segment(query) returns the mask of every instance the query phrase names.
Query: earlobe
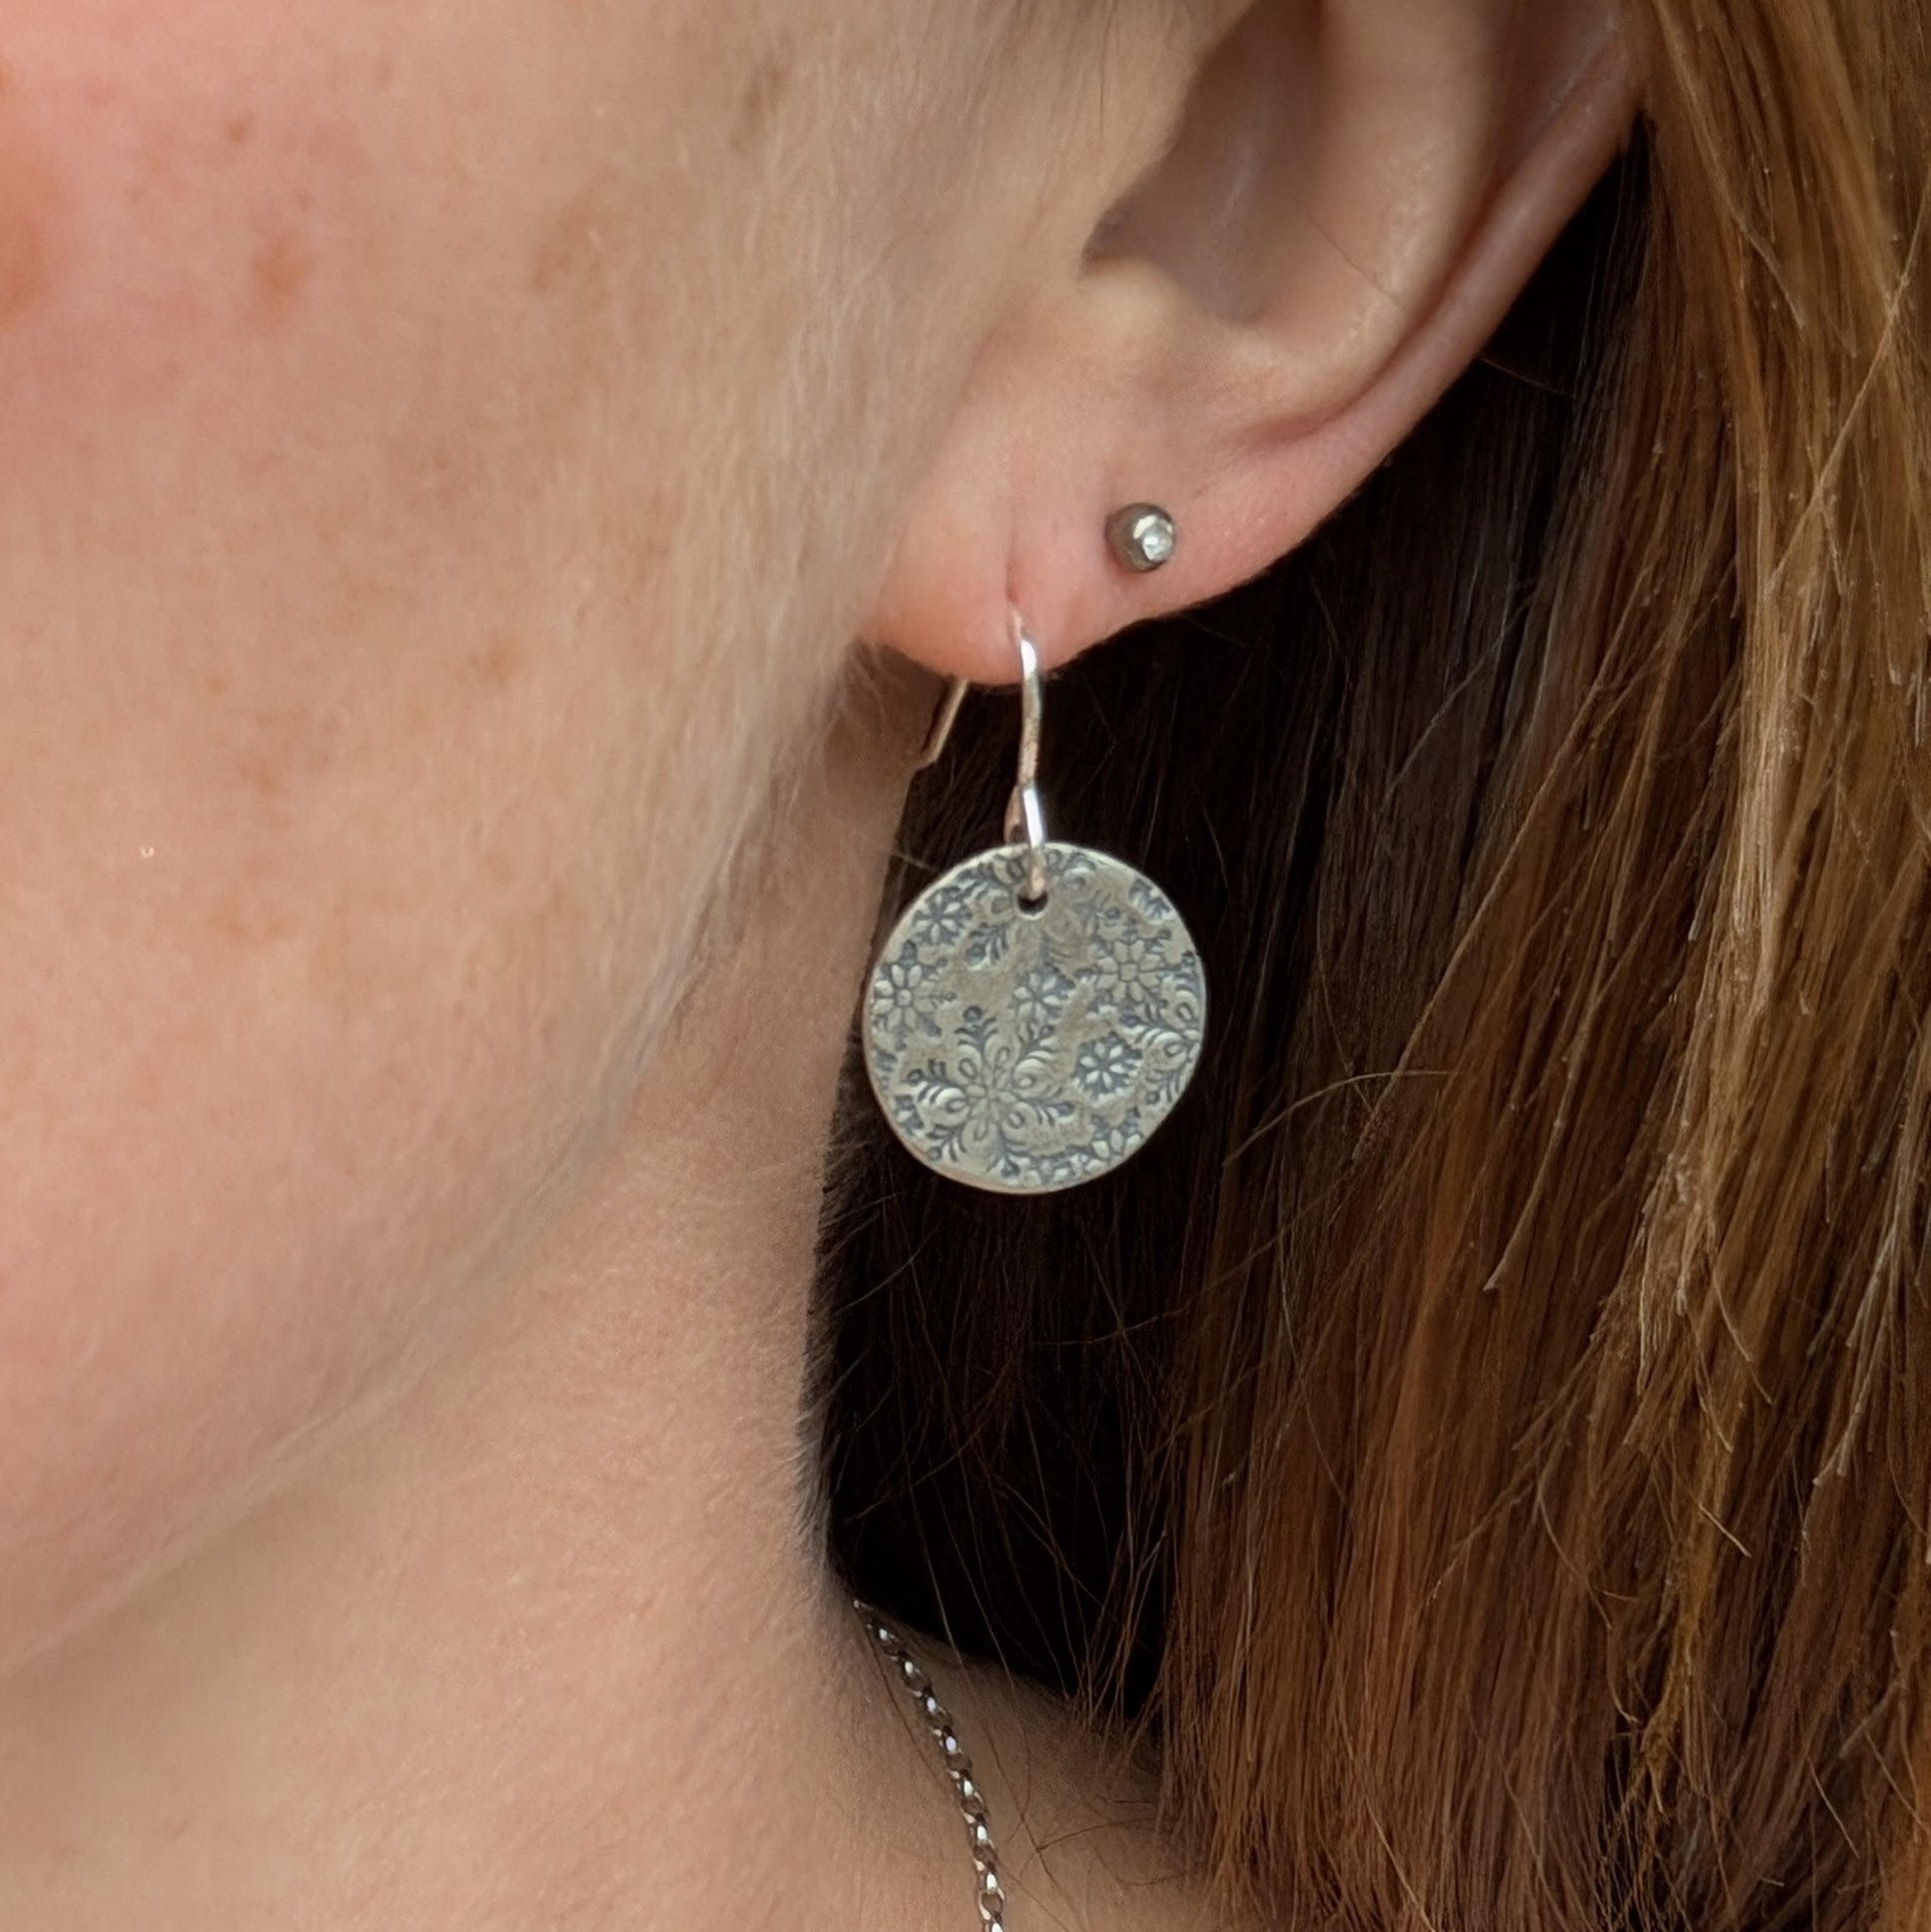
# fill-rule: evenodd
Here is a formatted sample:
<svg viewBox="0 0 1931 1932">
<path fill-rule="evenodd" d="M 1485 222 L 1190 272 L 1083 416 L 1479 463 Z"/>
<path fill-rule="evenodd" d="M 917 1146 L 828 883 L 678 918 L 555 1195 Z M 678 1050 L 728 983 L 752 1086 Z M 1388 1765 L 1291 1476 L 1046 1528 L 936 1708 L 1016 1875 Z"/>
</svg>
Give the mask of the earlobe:
<svg viewBox="0 0 1931 1932">
<path fill-rule="evenodd" d="M 943 452 L 911 507 L 871 635 L 946 674 L 990 683 L 1009 681 L 1008 610 L 1023 611 L 1050 665 L 1135 621 L 1217 596 L 1293 548 L 1358 486 L 1470 363 L 1627 134 L 1635 99 L 1624 47 L 1597 0 L 1259 0 L 1200 73 L 1179 138 L 1102 224 L 1087 252 L 988 341 Z M 1126 568 L 1107 537 L 1109 517 L 1138 500 L 1167 507 L 1181 530 L 1171 562 L 1152 574 Z"/>
</svg>

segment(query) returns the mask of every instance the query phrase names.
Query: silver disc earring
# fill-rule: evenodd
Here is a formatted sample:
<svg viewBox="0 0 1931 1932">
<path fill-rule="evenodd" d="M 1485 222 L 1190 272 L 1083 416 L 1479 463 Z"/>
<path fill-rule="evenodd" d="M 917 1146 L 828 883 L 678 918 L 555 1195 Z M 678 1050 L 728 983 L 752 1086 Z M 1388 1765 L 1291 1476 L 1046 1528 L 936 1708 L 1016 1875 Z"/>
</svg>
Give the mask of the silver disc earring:
<svg viewBox="0 0 1931 1932">
<path fill-rule="evenodd" d="M 1037 781 L 1043 687 L 1033 641 L 1017 626 L 1022 712 L 1017 778 L 1005 818 L 1005 842 L 954 867 L 912 902 L 886 942 L 868 981 L 862 1018 L 864 1053 L 874 1091 L 899 1140 L 922 1162 L 962 1183 L 1000 1193 L 1044 1195 L 1100 1176 L 1126 1160 L 1168 1115 L 1194 1074 L 1204 1039 L 1206 991 L 1202 962 L 1180 914 L 1160 889 L 1124 862 L 1090 848 L 1047 840 Z"/>
</svg>

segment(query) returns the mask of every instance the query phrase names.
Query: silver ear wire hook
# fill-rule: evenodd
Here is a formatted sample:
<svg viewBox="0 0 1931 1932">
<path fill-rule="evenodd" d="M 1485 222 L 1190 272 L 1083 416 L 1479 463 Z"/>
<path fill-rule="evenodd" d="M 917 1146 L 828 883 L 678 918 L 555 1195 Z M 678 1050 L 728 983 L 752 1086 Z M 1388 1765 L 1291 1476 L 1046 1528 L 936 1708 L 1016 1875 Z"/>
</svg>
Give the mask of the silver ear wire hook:
<svg viewBox="0 0 1931 1932">
<path fill-rule="evenodd" d="M 923 770 L 935 764 L 943 753 L 969 688 L 969 681 L 962 677 L 949 679 L 947 689 L 935 711 L 926 740 L 915 763 L 914 771 Z"/>
<path fill-rule="evenodd" d="M 1008 845 L 1026 845 L 1026 871 L 1020 899 L 1026 910 L 1037 910 L 1046 899 L 1045 829 L 1043 809 L 1036 782 L 1042 731 L 1042 684 L 1036 649 L 1021 623 L 1014 626 L 1021 671 L 1021 728 L 1016 781 L 1005 815 L 1004 834 Z"/>
</svg>

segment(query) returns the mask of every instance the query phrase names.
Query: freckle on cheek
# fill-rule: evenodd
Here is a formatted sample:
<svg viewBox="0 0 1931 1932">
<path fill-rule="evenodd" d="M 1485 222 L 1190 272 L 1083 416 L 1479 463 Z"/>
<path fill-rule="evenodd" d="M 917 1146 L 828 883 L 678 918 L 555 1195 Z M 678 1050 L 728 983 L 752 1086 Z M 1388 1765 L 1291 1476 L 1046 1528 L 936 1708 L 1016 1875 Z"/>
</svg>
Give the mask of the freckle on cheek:
<svg viewBox="0 0 1931 1932">
<path fill-rule="evenodd" d="M 549 220 L 540 236 L 532 260 L 528 284 L 533 294 L 546 297 L 595 282 L 602 259 L 605 213 L 600 192 L 593 188 L 575 197 Z"/>
<path fill-rule="evenodd" d="M 257 318 L 267 326 L 285 320 L 314 272 L 314 256 L 289 229 L 278 227 L 266 230 L 259 238 L 251 265 L 252 290 Z"/>
<path fill-rule="evenodd" d="M 755 147 L 775 112 L 783 102 L 791 84 L 791 56 L 788 48 L 766 54 L 753 67 L 741 93 L 730 137 L 733 149 L 743 154 Z"/>
<path fill-rule="evenodd" d="M 0 325 L 17 322 L 31 312 L 47 294 L 53 280 L 54 246 L 64 196 L 62 180 L 52 159 L 28 131 L 12 124 L 9 109 L 0 93 Z"/>
</svg>

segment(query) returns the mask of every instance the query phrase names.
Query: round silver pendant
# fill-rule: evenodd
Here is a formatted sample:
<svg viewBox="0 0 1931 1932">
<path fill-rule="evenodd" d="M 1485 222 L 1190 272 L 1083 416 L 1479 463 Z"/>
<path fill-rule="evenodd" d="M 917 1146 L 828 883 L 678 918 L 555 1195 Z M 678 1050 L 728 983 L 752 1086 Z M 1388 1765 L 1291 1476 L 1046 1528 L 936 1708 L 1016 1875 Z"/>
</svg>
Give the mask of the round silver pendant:
<svg viewBox="0 0 1931 1932">
<path fill-rule="evenodd" d="M 886 1116 L 905 1145 L 925 1163 L 963 1183 L 999 1192 L 1039 1195 L 1077 1184 L 1115 1168 L 1142 1144 L 1180 1099 L 1198 1062 L 1204 1036 L 1206 975 L 1179 912 L 1152 882 L 1115 858 L 1083 847 L 1048 842 L 1042 849 L 1047 887 L 1043 905 L 1022 903 L 1027 855 L 1023 845 L 990 849 L 954 868 L 923 893 L 899 920 L 872 972 L 863 1012 L 864 1049 L 871 1080 Z"/>
</svg>

